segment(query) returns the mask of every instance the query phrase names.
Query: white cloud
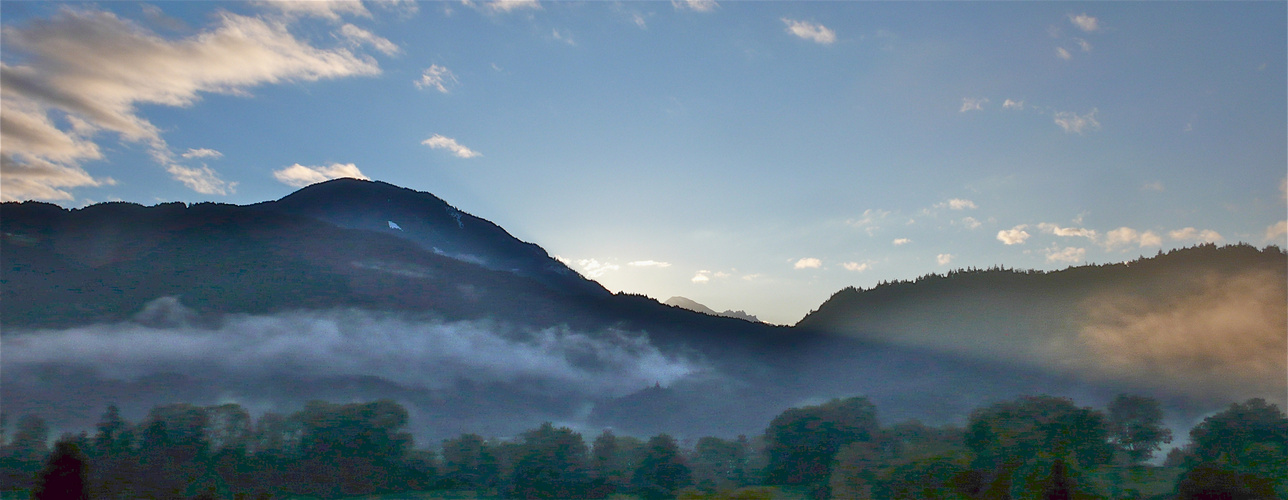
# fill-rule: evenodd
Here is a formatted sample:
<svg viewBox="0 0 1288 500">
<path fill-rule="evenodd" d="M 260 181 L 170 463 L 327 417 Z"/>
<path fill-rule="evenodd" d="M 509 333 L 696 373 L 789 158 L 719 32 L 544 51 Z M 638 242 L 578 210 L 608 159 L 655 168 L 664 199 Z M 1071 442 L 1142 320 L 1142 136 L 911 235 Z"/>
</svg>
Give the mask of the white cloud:
<svg viewBox="0 0 1288 500">
<path fill-rule="evenodd" d="M 649 267 L 666 268 L 671 266 L 671 264 L 667 262 L 663 262 L 651 260 L 645 260 L 641 261 L 634 261 L 627 264 L 628 266 L 637 267 Z"/>
<path fill-rule="evenodd" d="M 506 13 L 521 9 L 541 9 L 540 3 L 536 0 L 495 0 L 484 4 L 487 9 L 492 12 L 499 12 Z"/>
<path fill-rule="evenodd" d="M 1084 52 L 1089 52 L 1092 50 L 1092 46 L 1087 40 L 1079 38 L 1074 38 L 1075 43 L 1077 43 L 1080 49 Z"/>
<path fill-rule="evenodd" d="M 1105 247 L 1109 250 L 1136 245 L 1140 247 L 1158 246 L 1162 244 L 1162 238 L 1152 231 L 1138 232 L 1137 230 L 1127 227 L 1121 227 L 1107 233 L 1104 243 Z"/>
<path fill-rule="evenodd" d="M 714 0 L 672 0 L 673 7 L 677 10 L 690 10 L 700 12 L 712 12 L 718 7 L 718 3 Z"/>
<path fill-rule="evenodd" d="M 1098 234 L 1094 230 L 1083 228 L 1065 228 L 1053 223 L 1039 223 L 1038 228 L 1044 232 L 1050 234 L 1063 237 L 1083 237 L 1094 240 Z"/>
<path fill-rule="evenodd" d="M 1280 221 L 1267 227 L 1265 234 L 1265 241 L 1271 243 L 1280 244 L 1285 242 L 1285 236 L 1288 236 L 1288 221 Z"/>
<path fill-rule="evenodd" d="M 814 258 L 802 258 L 797 261 L 794 265 L 794 269 L 820 268 L 822 264 L 820 259 Z"/>
<path fill-rule="evenodd" d="M 601 262 L 596 259 L 581 259 L 575 262 L 584 271 L 583 274 L 590 279 L 598 278 L 609 272 L 616 271 L 620 269 L 618 265 L 606 262 Z"/>
<path fill-rule="evenodd" d="M 710 276 L 711 272 L 707 270 L 700 270 L 691 278 L 691 282 L 698 284 L 707 284 L 710 280 Z"/>
<path fill-rule="evenodd" d="M 912 241 L 912 240 L 908 238 L 897 238 L 892 241 L 892 245 L 899 246 L 913 242 Z"/>
<path fill-rule="evenodd" d="M 87 186 L 97 186 L 116 183 L 110 178 L 95 179 L 82 169 L 44 161 L 38 158 L 22 163 L 15 161 L 6 153 L 0 155 L 0 194 L 0 201 L 22 201 L 26 199 L 53 200 L 74 200 L 72 194 L 60 188 L 67 188 Z"/>
<path fill-rule="evenodd" d="M 268 0 L 255 2 L 259 6 L 275 9 L 288 16 L 295 17 L 317 17 L 335 21 L 340 20 L 342 15 L 353 15 L 363 17 L 371 17 L 370 13 L 363 5 L 362 0 Z"/>
<path fill-rule="evenodd" d="M 1085 32 L 1093 32 L 1099 30 L 1099 23 L 1097 18 L 1090 16 L 1085 13 L 1075 15 L 1070 13 L 1068 17 L 1071 23 L 1079 29 Z"/>
<path fill-rule="evenodd" d="M 213 158 L 217 159 L 223 157 L 222 153 L 216 150 L 206 148 L 194 149 L 191 148 L 181 155 L 184 158 Z"/>
<path fill-rule="evenodd" d="M 137 113 L 140 104 L 186 107 L 200 100 L 202 93 L 246 94 L 248 89 L 260 84 L 377 74 L 381 71 L 371 57 L 355 55 L 347 49 L 322 50 L 292 36 L 284 21 L 271 21 L 222 11 L 216 14 L 214 27 L 184 39 L 170 40 L 106 11 L 65 7 L 48 19 L 16 27 L 5 26 L 4 39 L 8 52 L 24 54 L 23 64 L 12 66 L 0 62 L 0 116 L 4 121 L 0 134 L 8 164 L 29 166 L 23 172 L 41 171 L 40 166 L 57 165 L 63 179 L 6 174 L 6 195 L 17 198 L 69 194 L 57 188 L 102 184 L 80 169 L 79 162 L 103 157 L 92 137 L 99 132 L 117 133 L 122 140 L 144 143 L 154 159 L 208 194 L 226 192 L 232 185 L 193 180 L 218 178 L 206 170 L 172 165 L 176 157 L 164 140 L 160 129 Z M 61 129 L 53 124 L 50 115 L 63 117 L 70 126 Z"/>
<path fill-rule="evenodd" d="M 647 24 L 645 18 L 641 14 L 637 13 L 632 13 L 632 20 L 636 25 L 642 29 L 647 29 Z"/>
<path fill-rule="evenodd" d="M 982 224 L 981 222 L 972 217 L 966 217 L 961 220 L 963 225 L 970 229 L 975 229 L 981 226 Z"/>
<path fill-rule="evenodd" d="M 968 209 L 974 209 L 978 208 L 976 204 L 973 201 L 965 199 L 958 199 L 954 198 L 942 203 L 935 204 L 933 208 L 946 208 L 958 211 Z"/>
<path fill-rule="evenodd" d="M 352 163 L 345 164 L 335 163 L 329 166 L 305 166 L 297 163 L 287 167 L 273 172 L 274 178 L 286 185 L 298 188 L 325 181 L 338 178 L 353 178 L 367 180 L 369 179 Z"/>
<path fill-rule="evenodd" d="M 452 152 L 452 154 L 460 158 L 472 158 L 482 155 L 456 142 L 457 140 L 436 134 L 421 143 L 433 149 L 446 149 Z"/>
<path fill-rule="evenodd" d="M 448 68 L 434 64 L 424 70 L 420 79 L 415 82 L 416 87 L 421 89 L 428 88 L 432 88 L 437 90 L 442 93 L 449 93 L 447 85 L 459 82 L 457 78 Z"/>
<path fill-rule="evenodd" d="M 1023 230 L 1029 226 L 1022 224 L 1014 227 L 1008 230 L 1002 230 L 998 232 L 996 238 L 1000 241 L 1007 245 L 1023 244 L 1030 236 L 1029 232 Z"/>
<path fill-rule="evenodd" d="M 822 44 L 830 44 L 836 42 L 836 35 L 832 30 L 820 24 L 811 23 L 807 21 L 794 20 L 786 18 L 781 19 L 787 26 L 787 32 L 792 34 L 800 38 Z"/>
<path fill-rule="evenodd" d="M 952 262 L 955 257 L 953 254 L 938 254 L 936 258 L 937 263 L 942 266 L 947 265 Z"/>
<path fill-rule="evenodd" d="M 1046 261 L 1051 262 L 1076 263 L 1085 261 L 1086 252 L 1086 248 L 1068 247 L 1061 249 L 1054 247 L 1046 250 Z"/>
<path fill-rule="evenodd" d="M 384 38 L 351 24 L 344 24 L 340 30 L 340 35 L 351 43 L 354 47 L 366 44 L 387 55 L 394 55 L 402 51 L 397 45 Z"/>
<path fill-rule="evenodd" d="M 1070 52 L 1062 47 L 1057 47 L 1056 52 L 1057 56 L 1062 59 L 1067 60 L 1071 59 L 1072 56 Z"/>
<path fill-rule="evenodd" d="M 845 269 L 849 271 L 862 272 L 870 269 L 870 263 L 846 262 L 842 264 Z"/>
<path fill-rule="evenodd" d="M 215 171 L 205 166 L 198 168 L 191 168 L 179 165 L 169 165 L 167 170 L 175 180 L 179 181 L 192 190 L 202 194 L 211 194 L 226 195 L 233 191 L 237 183 L 222 180 Z"/>
<path fill-rule="evenodd" d="M 1221 241 L 1224 239 L 1220 234 L 1212 230 L 1204 230 L 1200 231 L 1193 227 L 1187 227 L 1182 229 L 1170 231 L 1168 234 L 1171 239 L 1181 241 L 1199 241 L 1213 243 Z"/>
<path fill-rule="evenodd" d="M 1017 101 L 1010 99 L 1006 99 L 1003 104 L 1003 108 L 1005 109 L 1024 110 L 1024 100 Z"/>
<path fill-rule="evenodd" d="M 966 97 L 962 99 L 962 105 L 958 112 L 965 112 L 983 109 L 983 105 L 989 102 L 989 99 L 985 98 L 974 98 Z"/>
<path fill-rule="evenodd" d="M 1090 112 L 1080 115 L 1074 112 L 1056 112 L 1053 116 L 1054 122 L 1059 126 L 1067 133 L 1073 133 L 1082 134 L 1084 130 L 1096 130 L 1100 128 L 1100 123 L 1096 120 L 1095 115 L 1099 110 L 1093 108 Z"/>
</svg>

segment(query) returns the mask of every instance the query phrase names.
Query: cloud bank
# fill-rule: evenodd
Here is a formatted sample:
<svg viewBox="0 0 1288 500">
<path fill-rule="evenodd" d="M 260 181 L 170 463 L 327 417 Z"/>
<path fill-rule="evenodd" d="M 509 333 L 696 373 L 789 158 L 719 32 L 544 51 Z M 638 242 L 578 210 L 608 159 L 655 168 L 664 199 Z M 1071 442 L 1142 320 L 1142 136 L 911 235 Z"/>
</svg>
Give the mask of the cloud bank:
<svg viewBox="0 0 1288 500">
<path fill-rule="evenodd" d="M 329 166 L 305 166 L 297 163 L 285 168 L 273 172 L 274 178 L 286 185 L 297 188 L 337 178 L 352 178 L 370 180 L 352 163 L 345 164 L 335 163 Z"/>
</svg>

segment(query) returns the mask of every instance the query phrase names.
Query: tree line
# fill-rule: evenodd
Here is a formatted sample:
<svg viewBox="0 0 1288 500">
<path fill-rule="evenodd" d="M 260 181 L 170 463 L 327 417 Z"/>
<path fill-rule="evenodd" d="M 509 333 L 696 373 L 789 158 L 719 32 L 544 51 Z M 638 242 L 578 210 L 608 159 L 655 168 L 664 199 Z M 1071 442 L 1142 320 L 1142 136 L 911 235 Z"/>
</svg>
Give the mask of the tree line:
<svg viewBox="0 0 1288 500">
<path fill-rule="evenodd" d="M 327 498 L 432 490 L 473 490 L 481 495 L 510 498 L 605 498 L 619 493 L 644 498 L 771 498 L 775 487 L 792 487 L 812 498 L 965 499 L 1053 498 L 1144 498 L 1139 482 L 1150 468 L 1143 465 L 1171 438 L 1157 400 L 1121 394 L 1103 411 L 1052 396 L 1026 396 L 973 410 L 965 427 L 929 426 L 913 421 L 881 426 L 873 403 L 860 396 L 786 410 L 771 421 L 761 435 L 731 439 L 704 437 L 686 447 L 666 433 L 644 439 L 603 431 L 588 444 L 580 433 L 547 422 L 512 439 L 497 440 L 466 433 L 433 448 L 418 448 L 407 430 L 408 412 L 392 400 L 347 404 L 312 402 L 292 415 L 265 413 L 256 420 L 238 404 L 203 406 L 176 404 L 155 407 L 136 425 L 123 419 L 117 407 L 109 405 L 94 433 L 64 434 L 49 448 L 49 428 L 39 416 L 25 414 L 8 433 L 9 421 L 0 422 L 0 491 L 30 490 L 33 498 L 276 498 L 298 496 Z M 1168 491 L 1154 498 L 1288 498 L 1288 415 L 1262 399 L 1251 399 L 1208 417 L 1189 432 L 1190 444 L 1171 450 L 1164 465 L 1179 472 Z"/>
</svg>

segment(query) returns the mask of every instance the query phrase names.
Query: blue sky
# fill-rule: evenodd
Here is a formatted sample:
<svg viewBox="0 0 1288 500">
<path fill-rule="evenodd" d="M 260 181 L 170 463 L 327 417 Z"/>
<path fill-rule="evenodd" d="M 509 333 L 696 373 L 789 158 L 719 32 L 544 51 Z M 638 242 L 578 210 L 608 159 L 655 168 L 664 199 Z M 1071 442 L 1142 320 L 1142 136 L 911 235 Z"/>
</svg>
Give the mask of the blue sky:
<svg viewBox="0 0 1288 500">
<path fill-rule="evenodd" d="M 473 2 L 121 2 L 75 3 L 3 1 L 1 187 L 4 200 L 40 199 L 71 207 L 112 200 L 251 203 L 280 197 L 309 182 L 337 176 L 361 176 L 429 192 L 541 246 L 614 291 L 689 297 L 718 310 L 743 309 L 771 322 L 793 323 L 837 290 L 969 266 L 1057 269 L 1071 265 L 1120 261 L 1205 241 L 1285 245 L 1288 138 L 1286 3 L 1265 3 Z"/>
</svg>

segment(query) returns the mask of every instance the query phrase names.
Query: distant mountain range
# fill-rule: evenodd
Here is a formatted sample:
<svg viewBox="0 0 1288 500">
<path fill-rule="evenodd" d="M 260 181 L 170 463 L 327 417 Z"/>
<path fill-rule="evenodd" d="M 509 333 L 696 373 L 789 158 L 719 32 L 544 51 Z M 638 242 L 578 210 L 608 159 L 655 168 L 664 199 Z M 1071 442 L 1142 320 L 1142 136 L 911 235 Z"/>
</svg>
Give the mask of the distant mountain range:
<svg viewBox="0 0 1288 500">
<path fill-rule="evenodd" d="M 741 319 L 752 322 L 761 322 L 757 317 L 741 310 L 736 311 L 732 310 L 728 310 L 718 313 L 706 306 L 702 304 L 687 298 L 679 296 L 674 296 L 663 302 L 663 304 L 681 308 L 713 316 L 721 316 Z"/>
<path fill-rule="evenodd" d="M 0 204 L 0 338 L 3 342 L 0 394 L 6 413 L 38 412 L 65 429 L 88 428 L 110 402 L 134 418 L 158 403 L 237 401 L 255 411 L 293 411 L 310 398 L 344 401 L 391 397 L 411 408 L 415 432 L 432 440 L 465 431 L 504 437 L 546 420 L 591 429 L 608 426 L 624 433 L 727 436 L 757 432 L 783 408 L 839 396 L 868 395 L 888 418 L 957 423 L 982 403 L 1035 393 L 1066 395 L 1094 405 L 1125 389 L 1160 396 L 1184 420 L 1248 394 L 1283 398 L 1286 255 L 1277 248 L 1203 246 L 1113 266 L 1086 266 L 1058 272 L 965 271 L 839 292 L 794 327 L 769 326 L 740 311 L 717 312 L 679 296 L 660 303 L 640 295 L 612 294 L 526 242 L 431 195 L 379 182 L 342 179 L 311 185 L 279 200 L 250 205 L 105 203 L 72 210 L 37 202 Z"/>
</svg>

